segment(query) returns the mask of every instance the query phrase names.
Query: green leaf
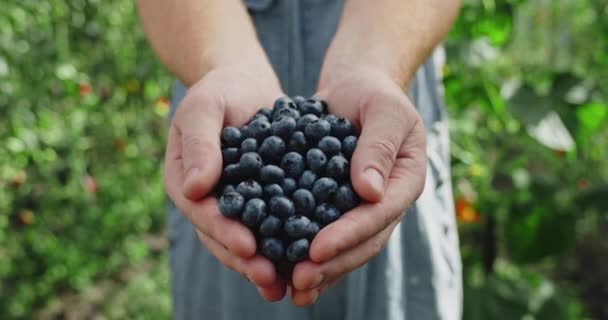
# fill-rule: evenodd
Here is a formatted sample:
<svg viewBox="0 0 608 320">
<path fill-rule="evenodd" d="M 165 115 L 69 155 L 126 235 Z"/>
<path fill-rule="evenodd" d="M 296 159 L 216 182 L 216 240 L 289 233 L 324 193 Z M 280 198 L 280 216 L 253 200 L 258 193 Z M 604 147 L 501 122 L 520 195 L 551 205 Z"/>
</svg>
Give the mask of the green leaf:
<svg viewBox="0 0 608 320">
<path fill-rule="evenodd" d="M 580 124 L 582 126 L 587 130 L 591 131 L 595 131 L 601 128 L 602 124 L 605 124 L 606 118 L 608 115 L 608 105 L 599 102 L 597 103 L 592 103 L 578 107 L 576 113 L 577 117 Z"/>
</svg>

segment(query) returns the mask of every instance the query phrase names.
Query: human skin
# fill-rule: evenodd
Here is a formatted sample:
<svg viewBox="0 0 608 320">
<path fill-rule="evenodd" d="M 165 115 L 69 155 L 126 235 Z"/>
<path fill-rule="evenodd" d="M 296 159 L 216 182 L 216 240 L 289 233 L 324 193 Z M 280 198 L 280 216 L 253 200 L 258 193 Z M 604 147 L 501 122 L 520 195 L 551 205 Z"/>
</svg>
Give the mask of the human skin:
<svg viewBox="0 0 608 320">
<path fill-rule="evenodd" d="M 347 273 L 366 263 L 382 249 L 405 211 L 422 192 L 426 173 L 425 136 L 422 121 L 404 92 L 416 70 L 446 33 L 458 11 L 459 0 L 347 0 L 338 30 L 327 53 L 321 73 L 317 95 L 327 100 L 332 113 L 349 118 L 363 130 L 351 164 L 351 177 L 356 191 L 367 201 L 321 231 L 311 244 L 310 261 L 297 264 L 290 285 L 281 280 L 268 260 L 256 254 L 255 239 L 249 230 L 238 222 L 221 216 L 211 193 L 221 174 L 222 165 L 219 135 L 222 127 L 227 125 L 240 126 L 261 106 L 268 105 L 283 94 L 278 81 L 259 42 L 241 0 L 186 0 L 180 1 L 138 0 L 139 13 L 147 36 L 159 58 L 175 76 L 190 88 L 176 112 L 170 127 L 164 166 L 165 188 L 177 207 L 195 227 L 200 240 L 221 263 L 240 273 L 255 285 L 266 301 L 282 300 L 289 285 L 292 302 L 300 307 L 312 304 L 321 293 Z"/>
</svg>

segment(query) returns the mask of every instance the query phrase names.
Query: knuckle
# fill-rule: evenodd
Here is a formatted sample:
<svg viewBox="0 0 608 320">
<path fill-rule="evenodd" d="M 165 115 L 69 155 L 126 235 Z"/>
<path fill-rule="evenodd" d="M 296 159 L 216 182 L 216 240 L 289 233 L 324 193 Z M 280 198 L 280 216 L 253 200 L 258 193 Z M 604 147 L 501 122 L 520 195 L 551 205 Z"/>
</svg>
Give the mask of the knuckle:
<svg viewBox="0 0 608 320">
<path fill-rule="evenodd" d="M 372 154 L 376 155 L 377 159 L 379 159 L 381 165 L 386 166 L 390 166 L 396 157 L 397 153 L 398 147 L 392 138 L 386 137 L 379 137 L 371 143 L 369 147 L 371 150 Z"/>
</svg>

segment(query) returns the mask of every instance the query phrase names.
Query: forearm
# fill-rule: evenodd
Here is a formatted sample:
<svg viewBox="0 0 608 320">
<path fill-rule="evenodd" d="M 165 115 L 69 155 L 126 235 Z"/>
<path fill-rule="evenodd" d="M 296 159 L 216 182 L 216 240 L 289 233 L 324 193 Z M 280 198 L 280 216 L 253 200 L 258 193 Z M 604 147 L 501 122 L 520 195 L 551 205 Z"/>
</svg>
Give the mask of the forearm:
<svg viewBox="0 0 608 320">
<path fill-rule="evenodd" d="M 323 67 L 319 84 L 320 89 L 338 80 L 344 70 L 349 70 L 354 66 L 373 67 L 387 73 L 391 78 L 403 88 L 407 86 L 415 72 L 445 35 L 456 17 L 460 4 L 460 0 L 347 0 L 337 32 L 327 53 Z"/>
<path fill-rule="evenodd" d="M 270 77 L 275 77 L 267 58 L 257 39 L 254 27 L 241 0 L 188 0 L 178 1 L 156 0 L 137 0 L 139 14 L 146 34 L 152 47 L 161 61 L 176 77 L 189 86 L 198 80 L 209 71 L 219 67 L 234 67 L 251 69 L 261 76 Z"/>
</svg>

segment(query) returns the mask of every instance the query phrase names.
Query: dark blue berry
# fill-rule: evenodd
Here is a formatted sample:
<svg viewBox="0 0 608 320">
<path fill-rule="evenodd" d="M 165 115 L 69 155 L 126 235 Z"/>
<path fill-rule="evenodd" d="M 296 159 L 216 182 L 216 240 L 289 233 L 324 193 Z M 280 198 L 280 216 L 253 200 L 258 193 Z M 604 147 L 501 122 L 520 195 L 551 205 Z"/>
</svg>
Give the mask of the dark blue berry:
<svg viewBox="0 0 608 320">
<path fill-rule="evenodd" d="M 334 178 L 336 180 L 340 180 L 349 177 L 349 163 L 347 159 L 340 155 L 335 156 L 331 157 L 327 163 L 325 172 L 327 176 Z"/>
<path fill-rule="evenodd" d="M 340 139 L 342 139 L 348 136 L 356 134 L 355 133 L 354 127 L 352 124 L 348 119 L 341 117 L 339 117 L 337 121 L 334 122 L 331 126 L 331 134 L 336 137 Z"/>
<path fill-rule="evenodd" d="M 263 115 L 268 119 L 272 119 L 272 115 L 273 113 L 272 109 L 268 108 L 262 108 L 256 113 L 259 114 Z"/>
<path fill-rule="evenodd" d="M 267 210 L 266 203 L 262 199 L 256 198 L 248 200 L 245 204 L 245 206 L 241 216 L 241 221 L 246 225 L 252 228 L 256 228 L 267 216 Z"/>
<path fill-rule="evenodd" d="M 327 157 L 330 157 L 339 154 L 342 148 L 340 140 L 335 137 L 330 136 L 326 136 L 321 139 L 318 144 L 318 148 L 324 152 Z"/>
<path fill-rule="evenodd" d="M 295 152 L 289 152 L 282 157 L 280 164 L 281 168 L 285 171 L 286 176 L 293 177 L 299 177 L 305 168 L 305 162 L 303 158 L 299 153 Z"/>
<path fill-rule="evenodd" d="M 250 126 L 246 125 L 239 128 L 239 129 L 241 133 L 243 138 L 248 138 L 253 137 L 250 132 L 249 127 Z"/>
<path fill-rule="evenodd" d="M 284 137 L 288 137 L 295 131 L 296 127 L 296 120 L 291 117 L 280 117 L 274 121 L 271 125 L 272 134 L 276 136 Z"/>
<path fill-rule="evenodd" d="M 276 114 L 276 112 L 284 109 L 297 109 L 297 105 L 295 103 L 291 98 L 287 97 L 281 97 L 275 101 L 273 106 L 273 110 Z"/>
<path fill-rule="evenodd" d="M 292 216 L 286 220 L 284 226 L 284 230 L 286 234 L 290 237 L 295 238 L 302 238 L 307 236 L 308 232 L 309 224 L 311 223 L 310 219 L 305 216 Z"/>
<path fill-rule="evenodd" d="M 223 186 L 222 192 L 221 193 L 222 195 L 228 193 L 232 192 L 236 192 L 236 190 L 235 186 L 231 184 L 226 184 L 228 185 Z"/>
<path fill-rule="evenodd" d="M 284 194 L 282 188 L 277 184 L 269 184 L 263 187 L 263 194 L 265 198 L 271 198 L 274 196 L 283 196 Z"/>
<path fill-rule="evenodd" d="M 270 122 L 270 117 L 269 119 L 266 115 L 259 113 L 257 113 L 250 118 L 250 122 L 256 120 L 260 119 L 265 121 Z"/>
<path fill-rule="evenodd" d="M 313 99 L 307 99 L 305 103 L 304 102 L 300 108 L 301 113 L 304 114 L 313 114 L 317 116 L 319 116 L 323 113 L 324 109 L 323 105 L 319 100 Z"/>
<path fill-rule="evenodd" d="M 273 113 L 273 121 L 275 121 L 283 117 L 290 117 L 294 119 L 294 120 L 298 120 L 300 117 L 300 113 L 295 109 L 289 108 L 285 108 L 280 110 Z"/>
<path fill-rule="evenodd" d="M 306 161 L 309 167 L 313 172 L 318 173 L 323 173 L 327 162 L 327 158 L 325 154 L 320 149 L 316 148 L 311 148 L 306 154 Z"/>
<path fill-rule="evenodd" d="M 317 96 L 313 96 L 308 99 L 309 100 L 314 100 L 320 102 L 323 107 L 323 112 L 326 113 L 328 112 L 328 105 L 326 101 Z"/>
<path fill-rule="evenodd" d="M 227 165 L 236 163 L 239 161 L 240 157 L 240 153 L 238 148 L 234 147 L 230 147 L 222 150 L 222 152 L 223 166 L 227 166 Z"/>
<path fill-rule="evenodd" d="M 221 138 L 223 145 L 230 147 L 235 147 L 239 145 L 243 137 L 243 136 L 239 129 L 234 127 L 226 127 L 222 129 Z"/>
<path fill-rule="evenodd" d="M 298 180 L 298 188 L 302 188 L 310 190 L 314 184 L 317 179 L 317 176 L 313 171 L 309 170 L 305 170 L 302 174 Z"/>
<path fill-rule="evenodd" d="M 279 167 L 275 165 L 267 165 L 263 167 L 262 167 L 260 171 L 260 178 L 261 182 L 266 184 L 277 183 L 281 183 L 283 180 L 285 176 L 284 171 Z"/>
<path fill-rule="evenodd" d="M 327 203 L 323 203 L 318 206 L 315 210 L 314 216 L 315 220 L 323 225 L 326 225 L 337 220 L 340 216 L 340 211 L 335 207 Z"/>
<path fill-rule="evenodd" d="M 245 203 L 245 198 L 241 194 L 234 192 L 228 192 L 221 196 L 218 202 L 218 207 L 220 212 L 226 217 L 231 218 L 235 218 L 239 216 L 243 210 Z"/>
<path fill-rule="evenodd" d="M 324 177 L 317 180 L 313 186 L 312 191 L 313 194 L 318 203 L 322 203 L 331 201 L 334 195 L 338 188 L 336 181 L 328 177 Z"/>
<path fill-rule="evenodd" d="M 319 140 L 323 137 L 329 135 L 331 130 L 331 126 L 328 121 L 320 119 L 321 120 L 314 121 L 306 125 L 304 133 L 309 138 L 313 140 Z"/>
<path fill-rule="evenodd" d="M 320 225 L 316 222 L 312 221 L 308 226 L 306 237 L 307 238 L 310 240 L 312 240 L 320 230 L 321 229 Z"/>
<path fill-rule="evenodd" d="M 254 198 L 261 198 L 263 193 L 263 191 L 261 185 L 257 182 L 253 180 L 247 180 L 238 184 L 236 188 L 236 192 L 240 194 L 247 200 Z"/>
<path fill-rule="evenodd" d="M 356 207 L 361 201 L 352 188 L 351 184 L 346 184 L 339 187 L 335 194 L 334 199 L 334 205 L 342 212 L 346 212 Z"/>
<path fill-rule="evenodd" d="M 239 181 L 239 180 L 242 175 L 240 166 L 237 162 L 236 164 L 230 164 L 224 167 L 222 175 L 222 182 L 225 183 L 230 183 Z"/>
<path fill-rule="evenodd" d="M 300 239 L 294 242 L 288 247 L 286 251 L 287 259 L 291 262 L 295 263 L 299 262 L 308 258 L 309 244 L 308 239 Z"/>
<path fill-rule="evenodd" d="M 307 145 L 307 141 L 305 136 L 303 132 L 299 131 L 295 131 L 291 136 L 288 143 L 288 150 L 291 151 L 295 151 L 299 153 L 303 153 L 306 149 Z"/>
<path fill-rule="evenodd" d="M 320 120 L 318 119 L 320 118 L 313 114 L 306 114 L 297 120 L 297 124 L 296 129 L 300 131 L 304 131 L 307 125 L 311 123 Z"/>
<path fill-rule="evenodd" d="M 254 152 L 248 152 L 241 155 L 239 163 L 241 174 L 249 176 L 256 176 L 263 165 L 263 162 L 261 157 L 258 153 Z"/>
<path fill-rule="evenodd" d="M 332 114 L 324 114 L 321 118 L 327 121 L 332 125 L 338 120 L 338 117 L 336 115 Z"/>
<path fill-rule="evenodd" d="M 282 158 L 285 153 L 286 149 L 286 145 L 284 141 L 280 137 L 274 136 L 270 136 L 263 141 L 258 151 L 262 157 L 266 162 L 278 162 Z"/>
<path fill-rule="evenodd" d="M 248 126 L 248 136 L 256 139 L 259 141 L 261 141 L 267 137 L 270 136 L 271 132 L 271 124 L 267 121 L 263 119 L 257 119 L 252 121 L 251 121 Z"/>
<path fill-rule="evenodd" d="M 282 196 L 275 196 L 270 199 L 269 204 L 269 209 L 272 214 L 280 218 L 284 219 L 294 215 L 295 213 L 295 207 L 293 203 L 289 198 Z"/>
<path fill-rule="evenodd" d="M 357 137 L 352 135 L 344 138 L 342 142 L 342 152 L 346 157 L 351 158 L 355 150 L 357 143 Z"/>
<path fill-rule="evenodd" d="M 258 143 L 256 139 L 254 138 L 245 138 L 241 143 L 241 150 L 239 150 L 243 153 L 252 152 L 256 152 L 258 147 Z"/>
<path fill-rule="evenodd" d="M 284 258 L 285 252 L 284 246 L 281 240 L 274 238 L 264 238 L 261 242 L 261 249 L 262 255 L 272 261 L 278 262 Z"/>
<path fill-rule="evenodd" d="M 288 178 L 290 177 L 286 178 L 285 178 L 281 185 L 281 187 L 285 196 L 289 196 L 293 194 L 297 187 L 296 181 L 292 178 Z"/>
<path fill-rule="evenodd" d="M 278 218 L 272 215 L 268 215 L 262 222 L 260 225 L 259 230 L 260 234 L 261 234 L 265 236 L 273 236 L 279 234 L 280 231 L 282 226 L 282 221 Z"/>
<path fill-rule="evenodd" d="M 292 99 L 296 105 L 298 109 L 298 111 L 305 102 L 306 102 L 306 98 L 305 98 L 301 96 L 293 96 Z"/>
<path fill-rule="evenodd" d="M 316 206 L 316 201 L 312 192 L 306 189 L 297 189 L 292 195 L 293 202 L 297 213 L 298 214 L 310 216 L 313 214 Z"/>
</svg>

